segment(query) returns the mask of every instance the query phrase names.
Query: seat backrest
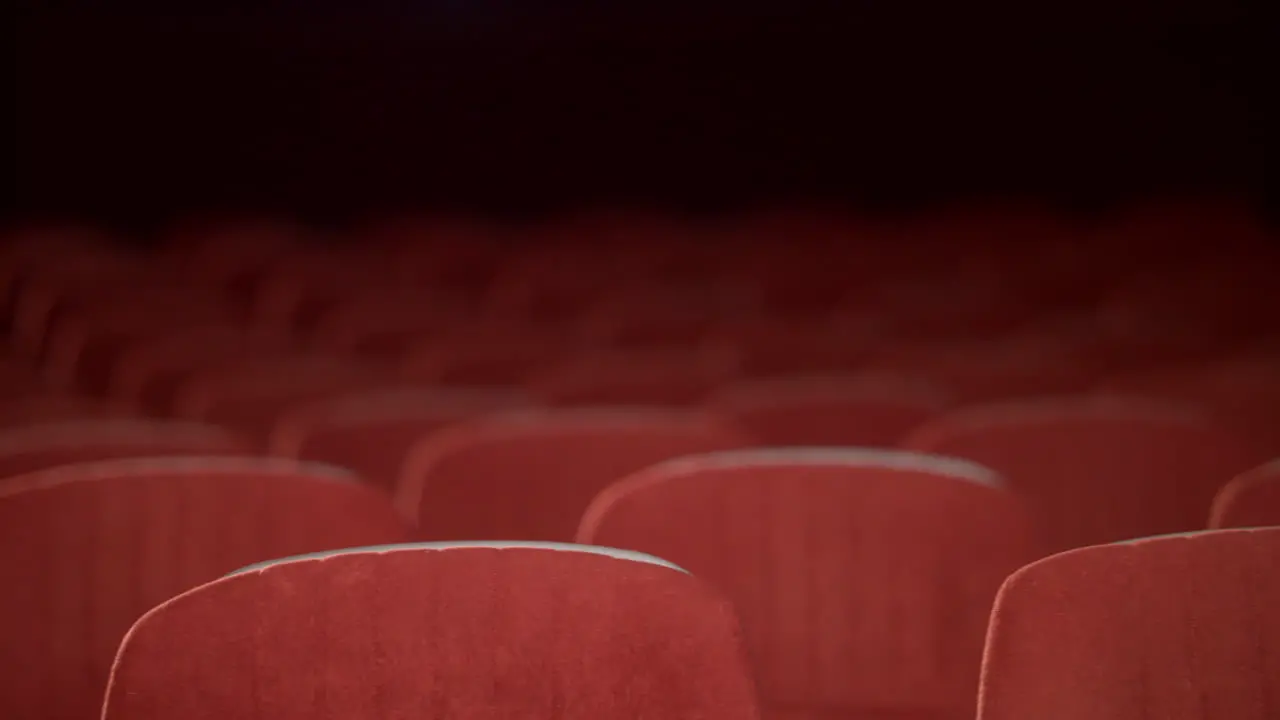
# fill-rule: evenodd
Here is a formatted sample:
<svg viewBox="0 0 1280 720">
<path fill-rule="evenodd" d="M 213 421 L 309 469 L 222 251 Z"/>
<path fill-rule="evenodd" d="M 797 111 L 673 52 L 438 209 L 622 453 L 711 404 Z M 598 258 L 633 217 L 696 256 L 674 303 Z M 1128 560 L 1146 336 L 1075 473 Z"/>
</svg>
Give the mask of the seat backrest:
<svg viewBox="0 0 1280 720">
<path fill-rule="evenodd" d="M 552 717 L 568 720 L 632 720 L 636 718 L 699 718 L 709 720 L 755 720 L 760 716 L 731 606 L 698 579 L 654 558 L 583 546 L 441 546 L 403 545 L 291 559 L 238 572 L 176 598 L 148 613 L 133 627 L 119 650 L 102 720 L 209 720 L 255 716 L 267 709 L 276 720 L 300 720 L 321 715 L 356 720 L 408 717 L 490 720 Z"/>
<path fill-rule="evenodd" d="M 203 420 L 236 430 L 252 440 L 260 447 L 265 447 L 274 426 L 290 407 L 354 390 L 378 387 L 382 380 L 376 367 L 339 358 L 299 355 L 267 358 L 257 361 L 209 368 L 193 373 L 183 382 L 174 399 L 174 414 L 180 417 Z"/>
<path fill-rule="evenodd" d="M 1280 354 L 1273 352 L 1254 352 L 1210 362 L 1195 362 L 1148 370 L 1110 378 L 1099 386 L 1101 392 L 1122 393 L 1177 401 L 1193 405 L 1229 425 L 1250 442 L 1258 454 L 1258 462 L 1280 454 Z"/>
<path fill-rule="evenodd" d="M 887 342 L 877 348 L 868 362 L 868 367 L 879 372 L 922 378 L 936 384 L 960 403 L 987 402 L 1015 398 L 1072 393 L 1086 390 L 1094 380 L 1096 370 L 1084 351 L 1073 338 L 1049 332 L 1029 332 L 1001 339 L 975 340 L 932 340 Z"/>
<path fill-rule="evenodd" d="M 1267 720 L 1275 717 L 1280 661 L 1272 650 L 1280 643 L 1280 528 L 1202 532 L 1085 548 L 1056 555 L 1022 569 L 1007 580 L 996 601 L 985 655 L 980 702 L 979 720 L 1080 720 L 1204 719 Z"/>
<path fill-rule="evenodd" d="M 1233 528 L 1271 526 L 1280 526 L 1280 458 L 1235 477 L 1218 492 L 1212 505 L 1209 522 L 1209 528 Z"/>
<path fill-rule="evenodd" d="M 987 618 L 998 587 L 1008 574 L 1039 556 L 1030 515 L 1016 498 L 1001 489 L 997 474 L 965 461 L 890 451 L 801 449 L 724 452 L 676 460 L 644 470 L 600 493 L 583 517 L 577 541 L 641 551 L 667 558 L 712 583 L 733 601 L 743 622 L 766 710 L 782 717 L 972 717 Z"/>
<path fill-rule="evenodd" d="M 465 329 L 415 345 L 406 351 L 399 364 L 399 375 L 405 379 L 451 385 L 519 386 L 536 373 L 556 364 L 568 353 L 572 353 L 575 341 L 569 333 L 534 329 L 514 324 L 492 322 Z"/>
<path fill-rule="evenodd" d="M 650 465 L 679 456 L 742 447 L 748 441 L 709 417 L 691 413 L 630 410 L 529 411 L 488 418 L 442 432 L 418 444 L 410 453 L 396 498 L 397 508 L 418 520 L 420 540 L 465 540 L 492 538 L 538 541 L 568 541 L 573 538 L 579 518 L 593 497 L 612 482 Z"/>
<path fill-rule="evenodd" d="M 959 409 L 917 429 L 903 442 L 906 449 L 968 458 L 992 468 L 1006 477 L 1012 489 L 1027 498 L 1037 513 L 1051 551 L 1145 536 L 1200 529 L 1213 496 L 1224 481 L 1253 464 L 1246 445 L 1228 431 L 1190 409 L 1135 400 L 1102 397 L 1029 400 Z"/>
<path fill-rule="evenodd" d="M 710 401 L 710 408 L 725 415 L 763 444 L 777 446 L 839 446 L 894 447 L 909 431 L 942 412 L 948 403 L 945 394 L 926 383 L 891 377 L 850 375 L 823 377 L 793 377 L 742 382 L 725 387 Z"/>
<path fill-rule="evenodd" d="M 280 338 L 252 336 L 245 328 L 230 324 L 207 324 L 141 339 L 119 348 L 113 356 L 100 359 L 103 376 L 96 380 L 112 398 L 159 412 L 169 410 L 169 397 L 174 389 L 165 385 L 180 382 L 183 375 L 205 368 L 248 362 L 287 352 L 287 346 Z"/>
<path fill-rule="evenodd" d="M 69 395 L 40 393 L 0 400 L 0 429 L 15 428 L 54 421 L 63 421 L 104 417 L 120 417 L 129 414 L 125 410 L 87 398 Z"/>
<path fill-rule="evenodd" d="M 702 353 L 683 351 L 598 351 L 585 353 L 530 379 L 528 391 L 548 404 L 559 406 L 626 405 L 686 407 L 699 404 L 734 374 L 732 358 L 710 352 Z"/>
<path fill-rule="evenodd" d="M 40 720 L 73 720 L 97 718 L 115 650 L 133 621 L 159 603 L 247 564 L 299 553 L 407 540 L 408 529 L 383 496 L 338 469 L 262 459 L 190 457 L 108 461 L 63 467 L 0 481 L 0 622 L 0 664 L 7 669 L 0 681 L 0 703 L 6 717 Z"/>
<path fill-rule="evenodd" d="M 392 493 L 397 488 L 407 454 L 416 443 L 448 427 L 489 414 L 526 405 L 530 401 L 521 394 L 505 390 L 457 389 L 418 386 L 349 393 L 301 405 L 288 411 L 273 430 L 269 450 L 271 455 L 325 462 L 353 469 L 364 479 Z"/>
<path fill-rule="evenodd" d="M 243 439 L 224 429 L 206 424 L 126 417 L 82 417 L 0 429 L 0 479 L 67 464 L 132 457 L 195 455 L 205 456 L 242 454 L 248 450 Z"/>
<path fill-rule="evenodd" d="M 367 385 L 377 378 L 376 372 L 369 366 L 342 358 L 323 356 L 296 355 L 268 357 L 240 364 L 221 365 L 197 371 L 185 379 L 173 399 L 173 414 L 192 419 L 205 419 L 225 414 L 234 415 L 238 405 L 250 405 L 257 400 L 287 397 L 318 390 L 323 391 Z"/>
</svg>

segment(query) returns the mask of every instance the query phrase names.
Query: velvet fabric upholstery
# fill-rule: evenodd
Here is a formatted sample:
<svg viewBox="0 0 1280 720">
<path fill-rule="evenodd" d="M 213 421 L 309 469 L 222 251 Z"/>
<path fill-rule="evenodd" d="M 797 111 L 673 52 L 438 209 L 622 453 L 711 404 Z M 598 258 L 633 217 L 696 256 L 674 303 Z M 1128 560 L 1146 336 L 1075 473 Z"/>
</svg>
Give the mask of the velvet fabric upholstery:
<svg viewBox="0 0 1280 720">
<path fill-rule="evenodd" d="M 395 389 L 349 393 L 301 405 L 289 410 L 275 427 L 269 449 L 272 455 L 325 462 L 352 469 L 365 480 L 391 494 L 399 484 L 407 454 L 415 444 L 446 428 L 492 413 L 518 407 L 527 403 L 527 398 L 515 392 L 419 387 L 402 387 Z"/>
<path fill-rule="evenodd" d="M 1280 349 L 1274 348 L 1269 351 L 1260 349 L 1208 362 L 1185 363 L 1111 378 L 1100 384 L 1103 391 L 1122 392 L 1191 404 L 1229 425 L 1249 441 L 1260 462 L 1280 455 Z"/>
<path fill-rule="evenodd" d="M 746 439 L 708 417 L 693 413 L 637 410 L 528 411 L 499 416 L 458 427 L 424 440 L 412 450 L 395 500 L 399 510 L 416 514 L 420 540 L 469 540 L 491 538 L 549 541 L 571 541 L 580 517 L 592 498 L 612 482 L 643 468 L 674 457 L 746 446 Z"/>
<path fill-rule="evenodd" d="M 1001 489 L 996 474 L 968 462 L 890 451 L 812 449 L 729 452 L 676 460 L 643 471 L 610 487 L 596 498 L 582 520 L 577 541 L 630 549 L 669 559 L 712 583 L 733 601 L 744 624 L 767 717 L 800 720 L 908 718 L 962 720 L 972 717 L 987 620 L 998 586 L 1012 571 L 1039 556 L 1031 519 L 1019 500 Z"/>
<path fill-rule="evenodd" d="M 1280 715 L 1280 554 L 1280 528 L 1203 532 L 1078 549 L 1053 556 L 1023 569 L 1008 579 L 997 598 L 984 662 L 979 720 L 1151 720 L 1272 720 Z"/>
<path fill-rule="evenodd" d="M 1210 513 L 1209 528 L 1236 528 L 1270 526 L 1280 526 L 1280 458 L 1238 476 L 1224 486 L 1215 497 Z"/>
<path fill-rule="evenodd" d="M 320 356 L 281 356 L 274 359 L 238 364 L 225 364 L 195 372 L 183 382 L 174 399 L 173 413 L 181 417 L 199 419 L 234 429 L 252 440 L 258 449 L 265 449 L 276 423 L 294 406 L 354 390 L 377 387 L 383 380 L 374 369 L 361 363 L 338 357 Z"/>
<path fill-rule="evenodd" d="M 97 718 L 112 659 L 120 639 L 139 616 L 175 595 L 250 563 L 293 554 L 408 539 L 408 529 L 383 496 L 335 470 L 262 459 L 177 458 L 111 461 L 63 467 L 2 481 L 0 490 L 0 637 L 0 668 L 0 716 L 17 720 L 88 720 Z"/>
<path fill-rule="evenodd" d="M 0 479 L 74 463 L 130 457 L 193 455 L 202 456 L 243 454 L 247 449 L 245 441 L 229 431 L 215 426 L 196 423 L 121 417 L 91 417 L 12 427 L 0 432 Z"/>
<path fill-rule="evenodd" d="M 910 430 L 942 412 L 948 403 L 943 392 L 925 383 L 898 378 L 850 375 L 841 377 L 796 377 L 740 383 L 726 387 L 711 400 L 710 407 L 726 416 L 763 445 L 782 446 L 832 446 L 895 447 Z"/>
<path fill-rule="evenodd" d="M 407 380 L 463 386 L 521 386 L 535 374 L 556 363 L 575 348 L 572 340 L 562 331 L 535 329 L 508 322 L 490 320 L 482 323 L 478 322 L 443 336 L 418 343 L 407 349 L 398 363 L 397 374 Z"/>
<path fill-rule="evenodd" d="M 1248 445 L 1221 426 L 1187 408 L 1129 399 L 1103 398 L 1035 399 L 959 409 L 917 429 L 903 444 L 908 449 L 969 458 L 1001 472 L 1014 490 L 1031 502 L 1052 551 L 1145 536 L 1201 529 L 1215 492 L 1225 481 L 1252 465 Z"/>
<path fill-rule="evenodd" d="M 700 354 L 695 351 L 678 350 L 614 351 L 585 352 L 572 360 L 529 379 L 530 392 L 545 403 L 557 406 L 695 406 L 703 401 L 733 374 L 731 359 L 712 353 Z"/>
<path fill-rule="evenodd" d="M 568 549 L 466 547 L 443 549 L 404 546 L 285 561 L 231 575 L 187 593 L 150 612 L 135 625 L 119 650 L 102 720 L 285 720 L 329 717 L 347 720 L 521 720 L 544 717 L 565 720 L 756 720 L 758 713 L 737 622 L 730 605 L 698 579 L 669 566 Z"/>
</svg>

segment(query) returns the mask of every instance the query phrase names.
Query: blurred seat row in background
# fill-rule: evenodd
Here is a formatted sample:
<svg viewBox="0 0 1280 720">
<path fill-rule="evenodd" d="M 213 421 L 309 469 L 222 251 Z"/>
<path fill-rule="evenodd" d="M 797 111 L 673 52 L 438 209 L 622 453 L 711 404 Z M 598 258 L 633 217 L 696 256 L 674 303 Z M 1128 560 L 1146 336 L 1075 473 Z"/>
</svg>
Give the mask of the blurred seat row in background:
<svg viewBox="0 0 1280 720">
<path fill-rule="evenodd" d="M 13 233 L 0 256 L 8 344 L 0 364 L 0 526 L 7 644 L 2 704 L 18 718 L 97 717 L 116 651 L 108 718 L 242 717 L 249 702 L 303 715 L 303 696 L 358 717 L 391 717 L 414 706 L 448 717 L 503 717 L 493 678 L 550 689 L 530 701 L 580 717 L 871 717 L 972 718 L 982 672 L 981 717 L 1135 717 L 1184 704 L 1180 673 L 1221 679 L 1205 701 L 1242 720 L 1265 717 L 1280 672 L 1253 639 L 1277 634 L 1276 531 L 1221 529 L 1280 525 L 1280 350 L 1274 237 L 1234 207 L 1166 205 L 1088 221 L 1017 209 L 960 211 L 896 220 L 799 211 L 696 220 L 641 213 L 586 215 L 512 228 L 470 220 L 400 219 L 325 236 L 279 221 L 189 227 L 139 250 L 87 229 L 49 226 Z M 295 560 L 218 579 L 240 567 L 300 554 L 390 544 L 398 551 L 346 551 L 329 560 Z M 1135 667 L 1155 674 L 1156 691 L 1125 689 Z M 545 544 L 502 549 L 455 546 L 496 541 Z M 261 665 L 241 676 L 226 669 L 249 656 Z M 291 667 L 322 652 L 331 669 Z M 648 555 L 602 558 L 599 545 Z M 411 639 L 442 634 L 439 654 Z M 607 643 L 591 627 L 622 622 Z M 1216 528 L 1187 538 L 1128 540 Z M 693 684 L 688 665 L 717 681 Z"/>
</svg>

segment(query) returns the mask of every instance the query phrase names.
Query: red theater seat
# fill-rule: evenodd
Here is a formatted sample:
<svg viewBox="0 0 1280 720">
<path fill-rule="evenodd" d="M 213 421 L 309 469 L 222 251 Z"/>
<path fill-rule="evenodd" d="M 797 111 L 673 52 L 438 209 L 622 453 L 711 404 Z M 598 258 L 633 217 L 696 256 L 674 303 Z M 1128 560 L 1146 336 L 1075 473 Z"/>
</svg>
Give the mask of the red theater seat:
<svg viewBox="0 0 1280 720">
<path fill-rule="evenodd" d="M 1100 386 L 1103 392 L 1126 393 L 1179 401 L 1194 405 L 1230 426 L 1249 441 L 1258 455 L 1258 461 L 1280 455 L 1280 354 L 1269 352 L 1257 352 L 1208 362 L 1185 363 L 1111 378 Z"/>
<path fill-rule="evenodd" d="M 112 461 L 66 466 L 0 481 L 0 626 L 5 641 L 0 644 L 0 704 L 7 718 L 30 720 L 89 720 L 99 718 L 103 694 L 118 644 L 136 619 L 161 602 L 244 565 L 292 554 L 406 540 L 407 530 L 384 497 L 335 469 L 259 459 L 193 457 Z M 200 686 L 189 677 L 183 687 Z"/>
<path fill-rule="evenodd" d="M 162 293 L 152 298 L 132 298 L 126 302 L 101 301 L 105 303 L 61 317 L 50 326 L 42 363 L 45 375 L 58 387 L 76 388 L 96 394 L 104 393 L 116 361 L 133 346 L 153 338 L 186 333 L 190 328 L 235 322 L 229 309 L 212 300 L 183 298 Z"/>
<path fill-rule="evenodd" d="M 434 387 L 411 387 L 347 393 L 301 405 L 289 410 L 275 427 L 268 451 L 274 455 L 326 462 L 354 470 L 365 480 L 392 494 L 400 483 L 405 460 L 415 444 L 448 427 L 492 413 L 516 408 L 529 402 L 522 394 L 505 391 L 453 389 Z"/>
<path fill-rule="evenodd" d="M 1280 528 L 1195 533 L 1073 550 L 1035 563 L 1010 576 L 997 597 L 984 663 L 979 720 L 1141 720 L 1151 718 L 1166 720 L 1270 720 L 1276 716 L 1276 692 L 1280 669 L 1273 651 L 1280 643 Z"/>
<path fill-rule="evenodd" d="M 1210 514 L 1209 528 L 1230 528 L 1280 526 L 1280 458 L 1237 476 L 1221 489 L 1214 500 Z"/>
<path fill-rule="evenodd" d="M 236 429 L 255 441 L 265 445 L 276 422 L 293 406 L 355 389 L 371 389 L 384 382 L 376 367 L 345 359 L 322 356 L 297 355 L 269 357 L 241 364 L 237 363 L 202 369 L 191 374 L 181 384 L 173 400 L 172 413 L 179 417 L 201 420 Z"/>
<path fill-rule="evenodd" d="M 366 354 L 373 356 L 396 356 L 422 338 L 433 338 L 447 332 L 463 322 L 465 311 L 457 302 L 443 296 L 422 291 L 366 293 L 338 302 L 318 314 L 310 334 L 312 344 L 322 352 Z"/>
<path fill-rule="evenodd" d="M 735 374 L 732 356 L 710 352 L 669 351 L 629 352 L 617 350 L 584 353 L 531 378 L 528 383 L 529 392 L 548 404 L 557 406 L 624 405 L 691 406 L 700 403 Z"/>
<path fill-rule="evenodd" d="M 498 323 L 494 324 L 480 324 L 418 343 L 407 351 L 399 364 L 398 375 L 410 380 L 460 386 L 522 386 L 534 375 L 556 364 L 575 350 L 575 342 L 565 334 L 513 324 Z"/>
<path fill-rule="evenodd" d="M 1006 477 L 1011 488 L 1031 501 L 1052 550 L 1202 528 L 1212 497 L 1223 482 L 1252 464 L 1247 445 L 1222 428 L 1187 408 L 1112 398 L 1038 399 L 959 409 L 917 429 L 903 442 L 907 449 L 968 458 L 994 469 Z"/>
<path fill-rule="evenodd" d="M 87 390 L 104 393 L 117 401 L 158 413 L 169 412 L 176 385 L 203 368 L 245 365 L 274 356 L 284 356 L 289 348 L 282 338 L 252 336 L 244 327 L 226 324 L 206 324 L 139 338 L 112 348 L 103 348 L 96 358 L 86 356 L 89 365 L 83 377 Z"/>
<path fill-rule="evenodd" d="M 418 522 L 421 540 L 463 540 L 485 538 L 543 541 L 568 541 L 573 538 L 579 518 L 591 499 L 614 481 L 650 465 L 679 456 L 746 446 L 746 439 L 709 418 L 692 413 L 639 410 L 529 411 L 484 419 L 437 434 L 415 446 L 405 464 L 403 482 L 397 491 L 396 506 Z"/>
<path fill-rule="evenodd" d="M 139 418 L 82 417 L 11 427 L 0 431 L 0 479 L 68 464 L 120 458 L 187 455 L 207 456 L 240 454 L 248 449 L 243 440 L 223 428 L 204 424 Z"/>
<path fill-rule="evenodd" d="M 760 377 L 817 374 L 845 374 L 861 370 L 864 366 L 873 343 L 861 330 L 812 320 L 790 320 L 770 315 L 761 315 L 752 319 L 727 323 L 711 332 L 707 341 L 709 346 L 731 350 L 738 357 L 739 369 L 742 375 Z"/>
<path fill-rule="evenodd" d="M 888 451 L 814 450 L 762 450 L 712 454 L 671 461 L 638 473 L 600 493 L 583 518 L 577 541 L 659 554 L 709 581 L 733 600 L 744 625 L 767 716 L 773 718 L 908 718 L 962 720 L 972 717 L 987 618 L 998 587 L 1007 575 L 1039 555 L 1029 514 L 988 469 L 963 461 Z"/>
<path fill-rule="evenodd" d="M 876 348 L 865 366 L 872 371 L 922 378 L 938 386 L 958 402 L 969 403 L 1033 396 L 1061 394 L 1084 391 L 1096 380 L 1097 369 L 1085 351 L 1075 345 L 1071 338 L 1039 332 L 993 340 L 886 342 Z"/>
<path fill-rule="evenodd" d="M 67 395 L 47 395 L 41 394 L 2 400 L 0 403 L 0 428 L 18 428 L 31 425 L 41 425 L 53 422 L 81 420 L 105 417 L 119 417 L 128 416 L 128 411 L 86 398 Z"/>
<path fill-rule="evenodd" d="M 946 394 L 925 383 L 891 377 L 890 376 L 799 377 L 755 380 L 727 386 L 712 399 L 710 407 L 728 418 L 763 444 L 777 446 L 840 446 L 895 447 L 908 432 L 941 412 L 947 405 Z"/>
<path fill-rule="evenodd" d="M 136 624 L 119 650 L 102 720 L 220 720 L 260 716 L 268 707 L 273 720 L 427 718 L 478 720 L 553 718 L 560 720 L 758 720 L 759 712 L 732 608 L 698 580 L 658 559 L 606 549 L 576 546 L 493 546 L 403 545 L 284 560 L 244 570 L 176 598 L 147 614 Z"/>
</svg>

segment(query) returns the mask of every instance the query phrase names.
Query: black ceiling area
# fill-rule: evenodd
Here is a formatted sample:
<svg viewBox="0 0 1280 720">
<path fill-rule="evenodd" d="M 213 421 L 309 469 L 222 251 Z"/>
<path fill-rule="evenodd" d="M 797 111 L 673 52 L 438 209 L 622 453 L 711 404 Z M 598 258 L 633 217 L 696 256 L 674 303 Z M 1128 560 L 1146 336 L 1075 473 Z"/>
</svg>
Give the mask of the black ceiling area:
<svg viewBox="0 0 1280 720">
<path fill-rule="evenodd" d="M 324 223 L 405 208 L 502 214 L 531 213 L 596 204 L 636 204 L 700 211 L 793 199 L 892 208 L 982 195 L 1021 196 L 1084 207 L 1153 194 L 1216 192 L 1264 198 L 1263 165 L 1272 124 L 1264 116 L 1266 25 L 1243 3 L 1072 3 L 1068 11 L 979 2 L 962 10 L 925 4 L 874 10 L 861 3 L 740 3 L 386 2 L 312 5 L 197 2 L 163 10 L 135 1 L 51 3 L 16 11 L 16 215 L 126 224 L 161 222 L 195 212 L 276 212 Z"/>
</svg>

